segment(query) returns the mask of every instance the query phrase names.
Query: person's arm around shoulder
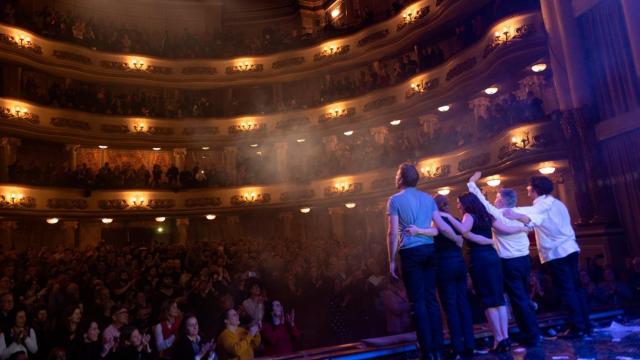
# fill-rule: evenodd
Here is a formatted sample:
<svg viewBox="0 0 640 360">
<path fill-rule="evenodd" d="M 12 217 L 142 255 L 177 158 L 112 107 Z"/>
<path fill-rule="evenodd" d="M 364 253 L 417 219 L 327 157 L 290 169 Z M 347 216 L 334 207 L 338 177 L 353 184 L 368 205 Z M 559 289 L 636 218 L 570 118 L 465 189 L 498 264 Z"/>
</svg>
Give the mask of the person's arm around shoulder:
<svg viewBox="0 0 640 360">
<path fill-rule="evenodd" d="M 523 232 L 526 233 L 530 231 L 530 228 L 524 225 L 516 225 L 514 226 L 505 224 L 500 221 L 496 220 L 494 220 L 492 226 L 499 232 L 505 234 L 515 234 Z"/>
</svg>

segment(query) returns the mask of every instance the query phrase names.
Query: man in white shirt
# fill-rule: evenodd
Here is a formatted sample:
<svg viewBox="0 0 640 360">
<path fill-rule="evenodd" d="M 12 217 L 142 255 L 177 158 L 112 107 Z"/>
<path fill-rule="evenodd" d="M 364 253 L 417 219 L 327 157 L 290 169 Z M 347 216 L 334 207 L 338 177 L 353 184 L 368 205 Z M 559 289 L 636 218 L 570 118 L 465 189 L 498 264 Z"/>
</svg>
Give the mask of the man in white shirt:
<svg viewBox="0 0 640 360">
<path fill-rule="evenodd" d="M 542 176 L 532 176 L 527 187 L 528 195 L 533 201 L 533 206 L 504 210 L 503 215 L 507 218 L 535 226 L 536 241 L 541 263 L 548 264 L 557 289 L 567 306 L 571 325 L 569 330 L 565 335 L 570 338 L 581 338 L 591 331 L 588 306 L 586 300 L 580 293 L 579 276 L 579 249 L 568 210 L 562 202 L 552 196 L 553 183 L 549 178 Z"/>
<path fill-rule="evenodd" d="M 540 331 L 535 312 L 529 296 L 531 265 L 529 254 L 530 244 L 528 234 L 523 232 L 512 234 L 502 233 L 493 228 L 493 237 L 498 255 L 501 258 L 505 289 L 509 297 L 513 312 L 522 335 L 519 341 L 528 346 L 538 346 L 540 342 Z M 501 188 L 496 197 L 495 206 L 489 202 L 475 183 L 481 176 L 481 172 L 476 172 L 469 180 L 468 187 L 469 191 L 477 196 L 491 215 L 497 220 L 506 225 L 513 226 L 519 225 L 519 221 L 509 219 L 503 216 L 503 210 L 517 206 L 517 194 L 511 189 Z"/>
</svg>

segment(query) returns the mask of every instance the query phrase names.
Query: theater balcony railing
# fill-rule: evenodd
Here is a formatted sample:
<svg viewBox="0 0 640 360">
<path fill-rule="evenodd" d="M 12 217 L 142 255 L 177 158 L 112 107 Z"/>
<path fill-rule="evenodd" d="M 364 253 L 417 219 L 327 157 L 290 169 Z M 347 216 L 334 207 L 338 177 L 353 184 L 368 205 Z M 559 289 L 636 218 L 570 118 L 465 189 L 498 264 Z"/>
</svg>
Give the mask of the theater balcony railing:
<svg viewBox="0 0 640 360">
<path fill-rule="evenodd" d="M 269 115 L 206 119 L 162 119 L 98 115 L 69 110 L 39 106 L 16 99 L 0 98 L 0 130 L 9 134 L 25 137 L 36 137 L 46 140 L 93 146 L 104 144 L 134 147 L 151 147 L 161 143 L 163 147 L 195 147 L 234 144 L 248 139 L 247 135 L 254 135 L 263 140 L 267 138 L 275 140 L 285 136 L 299 135 L 303 137 L 312 135 L 342 133 L 354 128 L 373 127 L 396 119 L 434 111 L 443 105 L 456 106 L 456 102 L 476 95 L 480 91 L 495 83 L 505 74 L 518 73 L 547 56 L 546 38 L 540 13 L 529 13 L 512 17 L 497 24 L 477 43 L 439 67 L 417 75 L 401 84 L 371 92 L 366 95 L 305 110 L 285 112 Z M 509 37 L 504 36 L 504 29 L 509 29 Z"/>
<path fill-rule="evenodd" d="M 47 39 L 20 28 L 0 23 L 0 58 L 52 72 L 94 79 L 150 84 L 194 87 L 217 83 L 238 83 L 271 79 L 289 74 L 325 70 L 333 65 L 342 67 L 363 62 L 374 57 L 381 57 L 413 44 L 428 31 L 473 12 L 490 1 L 489 0 L 455 1 L 421 0 L 410 5 L 392 19 L 370 26 L 353 35 L 329 40 L 311 47 L 264 56 L 249 56 L 231 59 L 220 59 L 177 60 L 132 54 L 121 54 L 96 51 L 76 45 Z"/>
<path fill-rule="evenodd" d="M 113 216 L 159 216 L 212 214 L 241 209 L 281 207 L 293 207 L 310 208 L 342 203 L 349 208 L 364 199 L 381 199 L 395 191 L 394 180 L 395 168 L 380 168 L 376 170 L 354 175 L 314 180 L 307 185 L 281 184 L 265 186 L 217 188 L 187 190 L 178 192 L 144 189 L 94 191 L 90 196 L 84 196 L 78 189 L 54 188 L 8 185 L 0 185 L 0 215 L 5 216 L 15 215 L 92 217 Z M 503 173 L 503 182 L 507 176 L 521 177 L 523 172 L 536 172 L 539 165 L 552 163 L 559 168 L 566 167 L 566 149 L 558 123 L 543 122 L 518 126 L 504 131 L 498 135 L 483 142 L 434 157 L 420 159 L 417 165 L 423 173 L 420 188 L 435 191 L 463 185 L 473 171 L 482 170 L 487 174 Z M 525 137 L 527 141 L 513 141 Z"/>
</svg>

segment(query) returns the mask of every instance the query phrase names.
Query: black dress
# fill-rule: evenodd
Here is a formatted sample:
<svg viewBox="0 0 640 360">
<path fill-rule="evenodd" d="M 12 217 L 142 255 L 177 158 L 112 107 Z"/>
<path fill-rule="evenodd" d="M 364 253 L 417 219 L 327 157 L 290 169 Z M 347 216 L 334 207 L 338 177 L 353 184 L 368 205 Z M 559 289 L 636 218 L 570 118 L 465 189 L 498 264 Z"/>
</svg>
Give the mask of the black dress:
<svg viewBox="0 0 640 360">
<path fill-rule="evenodd" d="M 495 249 L 492 245 L 482 245 L 465 239 L 464 245 L 465 257 L 467 261 L 475 293 L 481 301 L 484 308 L 496 307 L 505 305 L 502 270 L 500 259 Z M 488 238 L 492 238 L 491 224 L 480 224 L 474 215 L 474 223 L 471 232 Z"/>
</svg>

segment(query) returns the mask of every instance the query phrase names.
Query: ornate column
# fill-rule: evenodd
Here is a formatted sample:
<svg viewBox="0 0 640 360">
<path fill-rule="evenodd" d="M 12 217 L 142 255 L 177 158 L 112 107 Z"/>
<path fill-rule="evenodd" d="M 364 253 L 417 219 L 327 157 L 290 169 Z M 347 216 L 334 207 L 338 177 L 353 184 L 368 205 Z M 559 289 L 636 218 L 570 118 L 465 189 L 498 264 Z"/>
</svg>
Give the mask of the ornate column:
<svg viewBox="0 0 640 360">
<path fill-rule="evenodd" d="M 370 132 L 374 139 L 377 144 L 380 145 L 384 144 L 389 132 L 388 127 L 384 126 L 379 126 L 381 127 L 375 127 L 370 129 Z"/>
<path fill-rule="evenodd" d="M 287 147 L 288 149 L 287 143 L 283 142 L 276 142 L 274 145 L 276 164 L 277 173 L 280 180 L 286 180 L 286 174 L 288 174 L 287 167 Z"/>
<path fill-rule="evenodd" d="M 640 23 L 638 20 L 638 14 L 640 14 L 640 3 L 636 0 L 620 0 L 623 9 L 631 50 L 637 76 L 640 76 Z"/>
<path fill-rule="evenodd" d="M 184 168 L 186 163 L 186 156 L 187 152 L 186 148 L 174 148 L 173 151 L 173 161 L 176 166 L 181 172 Z"/>
<path fill-rule="evenodd" d="M 13 164 L 16 160 L 17 152 L 17 147 L 21 145 L 21 140 L 17 138 L 7 137 L 2 137 L 0 140 L 0 151 L 1 155 L 0 160 L 0 181 L 5 182 L 9 182 L 8 169 L 9 165 Z"/>
<path fill-rule="evenodd" d="M 63 246 L 66 247 L 77 247 L 78 243 L 77 231 L 78 227 L 78 221 L 62 221 L 60 225 L 61 232 L 62 236 Z"/>
<path fill-rule="evenodd" d="M 489 108 L 491 104 L 491 100 L 487 97 L 483 96 L 476 98 L 469 101 L 469 108 L 473 110 L 474 114 L 474 121 L 475 129 L 477 130 L 481 124 L 480 123 L 481 120 L 487 120 L 489 113 Z"/>
<path fill-rule="evenodd" d="M 14 231 L 17 229 L 17 221 L 2 221 L 0 224 L 0 245 L 4 251 L 15 248 L 13 236 Z"/>
<path fill-rule="evenodd" d="M 224 168 L 228 183 L 235 184 L 236 182 L 236 170 L 237 148 L 234 146 L 224 147 L 223 158 L 224 156 Z"/>
<path fill-rule="evenodd" d="M 77 154 L 80 147 L 80 145 L 72 144 L 66 144 L 65 147 L 65 151 L 67 152 L 68 158 L 68 165 L 71 170 L 75 169 L 77 165 Z M 101 162 L 101 164 L 99 165 L 101 165 L 105 162 Z"/>
<path fill-rule="evenodd" d="M 433 135 L 438 128 L 439 126 L 439 119 L 437 115 L 433 114 L 426 114 L 428 115 L 419 116 L 420 125 L 421 125 L 423 133 L 427 134 L 431 137 L 433 137 Z"/>
<path fill-rule="evenodd" d="M 101 222 L 91 221 L 83 221 L 79 223 L 79 248 L 83 250 L 86 249 L 90 249 L 94 248 L 98 245 L 102 238 L 102 229 L 112 225 L 106 224 L 102 224 Z"/>
<path fill-rule="evenodd" d="M 188 235 L 189 219 L 187 218 L 177 218 L 176 221 L 177 244 L 180 245 L 186 245 L 188 241 Z"/>
</svg>

